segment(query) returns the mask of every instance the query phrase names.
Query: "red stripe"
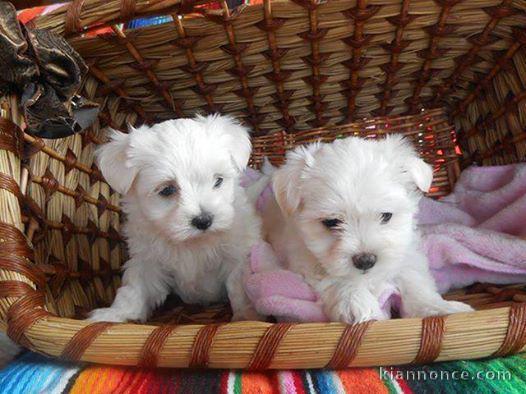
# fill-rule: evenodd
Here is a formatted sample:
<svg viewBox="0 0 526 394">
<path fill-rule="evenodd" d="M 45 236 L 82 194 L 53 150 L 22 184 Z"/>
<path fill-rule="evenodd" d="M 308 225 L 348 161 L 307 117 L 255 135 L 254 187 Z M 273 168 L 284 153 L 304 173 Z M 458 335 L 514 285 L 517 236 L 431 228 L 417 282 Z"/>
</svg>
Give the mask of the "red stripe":
<svg viewBox="0 0 526 394">
<path fill-rule="evenodd" d="M 407 383 L 403 378 L 401 378 L 399 377 L 404 375 L 402 373 L 398 373 L 399 370 L 395 368 L 393 368 L 393 373 L 396 381 L 400 387 L 404 394 L 413 394 L 413 392 Z"/>
<path fill-rule="evenodd" d="M 275 370 L 271 370 L 273 371 L 267 371 L 266 373 L 272 385 L 272 394 L 280 394 L 280 389 L 279 372 Z"/>
<path fill-rule="evenodd" d="M 143 394 L 148 394 L 149 392 L 160 393 L 160 389 L 159 378 L 158 374 L 151 370 L 147 370 L 143 372 L 143 376 L 138 386 L 135 391 L 136 393 L 140 394 L 145 393 Z"/>
<path fill-rule="evenodd" d="M 297 394 L 306 394 L 307 392 L 304 386 L 302 377 L 301 373 L 295 370 L 290 372 L 292 372 L 292 373 L 294 384 Z"/>
<path fill-rule="evenodd" d="M 128 372 L 132 375 L 132 378 L 128 385 L 124 388 L 126 393 L 134 394 L 138 393 L 139 388 L 141 387 L 143 380 L 145 376 L 144 372 L 140 372 L 140 370 L 138 370 L 130 368 Z"/>
<path fill-rule="evenodd" d="M 219 392 L 221 394 L 227 394 L 228 388 L 228 383 L 229 373 L 228 371 L 221 373 Z"/>
<path fill-rule="evenodd" d="M 123 374 L 121 379 L 119 383 L 115 386 L 114 391 L 116 393 L 122 393 L 126 391 L 126 389 L 131 381 L 133 380 L 134 376 L 133 370 L 130 369 L 132 368 L 126 367 L 122 367 L 122 372 Z"/>
<path fill-rule="evenodd" d="M 162 370 L 162 380 L 163 386 L 164 388 L 163 393 L 170 394 L 175 394 L 176 392 L 176 386 L 172 376 L 174 372 L 171 370 Z"/>
<path fill-rule="evenodd" d="M 165 370 L 160 369 L 156 371 L 156 379 L 158 386 L 158 393 L 167 394 L 168 390 L 167 381 L 165 374 Z"/>
</svg>

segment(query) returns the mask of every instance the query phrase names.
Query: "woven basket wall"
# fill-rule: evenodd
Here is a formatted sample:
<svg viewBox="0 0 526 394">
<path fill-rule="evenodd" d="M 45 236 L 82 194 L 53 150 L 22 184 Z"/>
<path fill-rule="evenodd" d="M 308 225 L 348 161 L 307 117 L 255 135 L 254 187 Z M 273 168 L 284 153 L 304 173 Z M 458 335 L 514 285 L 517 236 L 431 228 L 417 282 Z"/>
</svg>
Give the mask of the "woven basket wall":
<svg viewBox="0 0 526 394">
<path fill-rule="evenodd" d="M 34 25 L 64 34 L 90 65 L 90 72 L 83 84 L 83 95 L 100 103 L 103 111 L 95 125 L 83 134 L 52 141 L 27 136 L 15 97 L 0 97 L 0 326 L 16 341 L 35 351 L 66 359 L 129 365 L 229 368 L 310 368 L 383 365 L 484 357 L 521 351 L 526 343 L 526 292 L 522 286 L 479 285 L 447 296 L 470 303 L 478 312 L 426 319 L 400 319 L 349 326 L 341 324 L 274 324 L 259 322 L 230 323 L 227 305 L 205 309 L 169 303 L 147 325 L 85 322 L 77 319 L 93 308 L 110 304 L 120 283 L 120 267 L 127 257 L 120 231 L 119 196 L 111 190 L 92 161 L 96 145 L 105 141 L 105 126 L 125 130 L 127 125 L 216 111 L 233 114 L 254 129 L 252 166 L 257 167 L 265 155 L 280 165 L 288 148 L 318 139 L 329 141 L 351 134 L 376 138 L 386 133 L 404 133 L 412 139 L 423 157 L 436 168 L 431 196 L 440 197 L 450 192 L 461 168 L 469 164 L 507 164 L 526 159 L 526 2 L 522 0 L 331 0 L 321 3 L 309 0 L 271 1 L 230 11 L 222 0 L 216 12 L 199 7 L 205 1 L 77 0 L 33 21 Z M 172 22 L 135 30 L 123 30 L 120 22 L 147 15 L 172 15 Z M 109 32 L 97 35 L 93 30 L 107 27 Z"/>
</svg>

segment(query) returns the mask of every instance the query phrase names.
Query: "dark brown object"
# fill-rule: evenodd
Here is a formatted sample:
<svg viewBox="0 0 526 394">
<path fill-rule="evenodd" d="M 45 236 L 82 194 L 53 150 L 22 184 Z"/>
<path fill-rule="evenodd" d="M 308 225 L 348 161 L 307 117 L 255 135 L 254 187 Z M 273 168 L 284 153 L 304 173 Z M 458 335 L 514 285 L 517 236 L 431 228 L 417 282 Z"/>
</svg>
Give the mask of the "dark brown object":
<svg viewBox="0 0 526 394">
<path fill-rule="evenodd" d="M 20 95 L 20 104 L 23 109 L 27 124 L 26 132 L 45 138 L 61 138 L 83 130 L 92 124 L 98 112 L 98 105 L 78 96 L 74 96 L 80 87 L 81 81 L 88 69 L 84 61 L 65 39 L 52 32 L 39 29 L 28 29 L 17 21 L 14 6 L 4 1 L 0 1 L 0 69 L 4 71 L 0 77 L 0 94 L 16 93 Z"/>
</svg>

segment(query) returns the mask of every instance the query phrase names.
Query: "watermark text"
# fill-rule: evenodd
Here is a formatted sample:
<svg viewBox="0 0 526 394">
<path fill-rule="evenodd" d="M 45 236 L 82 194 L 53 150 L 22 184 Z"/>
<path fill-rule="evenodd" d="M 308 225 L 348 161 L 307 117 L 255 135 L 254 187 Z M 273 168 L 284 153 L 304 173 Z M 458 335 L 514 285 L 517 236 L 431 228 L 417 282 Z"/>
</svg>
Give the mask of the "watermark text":
<svg viewBox="0 0 526 394">
<path fill-rule="evenodd" d="M 505 371 L 481 370 L 480 371 L 454 370 L 438 370 L 420 369 L 402 370 L 392 367 L 380 367 L 380 377 L 384 380 L 404 380 L 421 381 L 444 380 L 462 381 L 473 380 L 503 380 L 501 381 L 511 380 L 511 371 Z"/>
</svg>

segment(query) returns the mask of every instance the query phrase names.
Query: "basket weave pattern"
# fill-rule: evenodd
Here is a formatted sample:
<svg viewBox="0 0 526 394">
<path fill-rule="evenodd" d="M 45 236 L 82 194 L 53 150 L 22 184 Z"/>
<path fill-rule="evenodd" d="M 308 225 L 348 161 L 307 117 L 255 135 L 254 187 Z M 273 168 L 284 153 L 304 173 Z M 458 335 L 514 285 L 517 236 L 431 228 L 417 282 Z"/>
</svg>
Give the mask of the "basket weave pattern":
<svg viewBox="0 0 526 394">
<path fill-rule="evenodd" d="M 179 306 L 155 317 L 149 325 L 94 323 L 73 319 L 98 306 L 109 306 L 120 283 L 120 267 L 127 257 L 120 231 L 119 196 L 107 186 L 93 160 L 95 146 L 105 141 L 105 126 L 124 130 L 131 124 L 192 115 L 196 110 L 229 112 L 254 128 L 252 166 L 258 167 L 265 156 L 280 165 L 288 148 L 316 140 L 328 141 L 354 134 L 374 139 L 395 131 L 407 135 L 436 172 L 430 196 L 439 197 L 450 192 L 463 164 L 508 164 L 526 158 L 526 7 L 522 1 L 499 0 L 369 1 L 332 0 L 322 4 L 305 0 L 267 2 L 231 12 L 222 1 L 222 11 L 208 11 L 194 7 L 203 2 L 167 0 L 162 2 L 84 0 L 36 19 L 35 24 L 64 34 L 90 65 L 90 75 L 84 80 L 83 95 L 102 104 L 100 120 L 86 133 L 49 142 L 24 134 L 16 97 L 0 98 L 0 324 L 14 340 L 36 351 L 69 359 L 131 365 L 268 369 L 380 365 L 501 355 L 520 351 L 526 343 L 525 293 L 519 285 L 503 289 L 489 285 L 456 292 L 447 297 L 471 303 L 479 312 L 436 318 L 395 320 L 347 326 L 340 324 L 274 324 L 258 322 L 228 323 L 228 310 L 220 306 L 206 310 Z M 134 16 L 171 13 L 172 23 L 128 31 L 116 24 Z M 78 32 L 109 25 L 114 33 L 94 37 L 79 36 Z M 454 144 L 459 143 L 464 156 L 457 157 Z"/>
</svg>

